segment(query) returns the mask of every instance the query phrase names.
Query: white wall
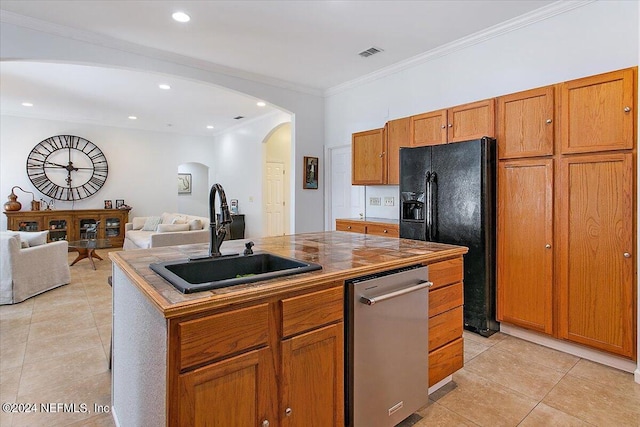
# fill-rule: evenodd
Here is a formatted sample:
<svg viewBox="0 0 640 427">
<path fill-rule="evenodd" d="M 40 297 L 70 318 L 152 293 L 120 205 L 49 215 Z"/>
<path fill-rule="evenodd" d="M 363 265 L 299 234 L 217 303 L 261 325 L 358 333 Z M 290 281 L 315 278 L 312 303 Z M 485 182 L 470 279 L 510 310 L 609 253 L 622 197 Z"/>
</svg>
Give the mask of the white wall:
<svg viewBox="0 0 640 427">
<path fill-rule="evenodd" d="M 612 1 L 591 2 L 575 9 L 498 36 L 379 79 L 353 87 L 327 97 L 325 105 L 325 130 L 327 146 L 337 146 L 350 143 L 351 133 L 383 126 L 387 120 L 393 119 L 569 80 L 638 65 L 640 40 L 638 26 L 640 18 L 639 1 Z M 398 186 L 378 187 L 367 192 L 367 198 L 371 195 L 398 194 Z M 635 373 L 636 382 L 640 382 L 640 362 Z M 640 325 L 638 331 L 638 345 L 640 353 Z M 397 218 L 397 210 L 393 217 L 390 211 L 388 218 Z M 640 308 L 640 292 L 637 303 Z M 327 213 L 325 221 L 331 216 Z"/>
<path fill-rule="evenodd" d="M 376 80 L 358 85 L 328 96 L 325 102 L 325 119 L 326 145 L 330 147 L 350 144 L 352 132 L 382 127 L 389 120 L 435 110 L 595 74 L 638 65 L 638 1 L 598 1 L 450 53 L 427 60 L 423 63 Z M 397 204 L 398 186 L 367 187 L 366 215 L 398 219 L 398 209 L 370 207 L 369 196 L 394 196 Z"/>
<path fill-rule="evenodd" d="M 291 115 L 284 113 L 274 113 L 244 124 L 221 135 L 214 137 L 214 166 L 211 176 L 211 183 L 221 183 L 225 190 L 227 200 L 238 199 L 240 213 L 245 214 L 245 238 L 259 237 L 263 235 L 262 210 L 263 205 L 262 192 L 262 183 L 264 163 L 263 142 L 275 127 L 291 121 Z M 298 202 L 296 193 L 296 200 L 291 200 L 297 206 Z M 296 208 L 297 214 L 302 210 Z M 303 185 L 300 177 L 300 187 Z"/>
<path fill-rule="evenodd" d="M 11 186 L 18 185 L 28 191 L 35 191 L 37 199 L 44 197 L 33 187 L 26 174 L 26 158 L 31 149 L 41 141 L 53 135 L 68 134 L 81 136 L 93 142 L 104 152 L 109 164 L 109 173 L 105 185 L 94 196 L 75 202 L 55 201 L 55 209 L 100 209 L 104 207 L 104 200 L 124 199 L 125 203 L 133 207 L 129 217 L 138 216 L 157 215 L 165 211 L 170 212 L 178 211 L 177 174 L 179 164 L 195 161 L 205 162 L 214 158 L 211 138 L 178 135 L 166 133 L 141 131 L 119 128 L 8 116 L 2 115 L 0 119 L 0 194 L 3 198 L 10 194 Z M 23 205 L 21 210 L 30 210 L 31 195 L 17 192 L 18 199 Z M 1 215 L 0 229 L 6 229 L 6 215 Z"/>
<path fill-rule="evenodd" d="M 294 171 L 292 175 L 295 205 L 294 230 L 298 232 L 317 231 L 323 229 L 323 215 L 324 205 L 323 190 L 310 192 L 302 189 L 302 174 L 294 173 L 303 167 L 303 156 L 316 156 L 323 160 L 324 122 L 324 102 L 321 96 L 243 78 L 241 73 L 231 73 L 227 70 L 221 70 L 214 65 L 192 59 L 126 43 L 94 37 L 97 42 L 88 41 L 87 37 L 59 27 L 32 29 L 27 27 L 35 23 L 3 22 L 0 26 L 0 60 L 27 60 L 82 64 L 147 71 L 175 76 L 231 89 L 263 100 L 293 114 L 293 136 L 292 163 Z M 249 159 L 248 166 L 255 165 L 253 161 L 254 153 L 245 153 Z M 236 168 L 244 165 L 223 165 Z M 221 176 L 226 177 L 227 171 L 222 171 Z"/>
<path fill-rule="evenodd" d="M 204 164 L 196 162 L 190 162 L 178 165 L 178 173 L 191 173 L 191 193 L 183 193 L 178 195 L 176 212 L 206 217 L 209 217 L 209 206 L 208 201 L 211 184 L 209 182 L 209 167 Z M 206 147 L 210 149 L 202 153 L 197 159 L 210 162 L 214 159 L 209 151 L 212 151 L 212 147 Z"/>
</svg>

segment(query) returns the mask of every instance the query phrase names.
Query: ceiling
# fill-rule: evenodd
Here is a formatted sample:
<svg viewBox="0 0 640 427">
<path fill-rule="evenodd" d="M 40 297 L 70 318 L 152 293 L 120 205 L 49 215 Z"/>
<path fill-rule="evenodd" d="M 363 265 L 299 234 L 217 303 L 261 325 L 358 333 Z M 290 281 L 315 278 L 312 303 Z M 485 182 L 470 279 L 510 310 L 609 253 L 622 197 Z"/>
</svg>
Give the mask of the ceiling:
<svg viewBox="0 0 640 427">
<path fill-rule="evenodd" d="M 550 1 L 459 0 L 437 1 L 151 1 L 114 0 L 103 1 L 3 0 L 0 4 L 5 22 L 9 17 L 13 23 L 22 16 L 65 27 L 68 32 L 91 37 L 107 45 L 125 42 L 220 66 L 229 72 L 236 71 L 246 77 L 320 94 L 328 90 L 389 67 L 554 3 Z M 199 135 L 216 133 L 240 123 L 232 118 L 241 115 L 249 119 L 274 111 L 274 106 L 256 107 L 256 99 L 217 87 L 161 75 L 77 65 L 3 62 L 0 71 L 1 84 L 0 105 L 3 114 L 39 117 Z M 171 20 L 171 14 L 179 9 L 192 17 L 189 23 L 179 23 Z M 367 58 L 360 57 L 358 53 L 371 47 L 382 48 L 382 52 Z M 167 92 L 157 88 L 161 82 L 172 86 Z M 34 107 L 22 107 L 24 101 L 32 102 Z M 129 115 L 137 116 L 138 120 L 128 120 Z"/>
</svg>

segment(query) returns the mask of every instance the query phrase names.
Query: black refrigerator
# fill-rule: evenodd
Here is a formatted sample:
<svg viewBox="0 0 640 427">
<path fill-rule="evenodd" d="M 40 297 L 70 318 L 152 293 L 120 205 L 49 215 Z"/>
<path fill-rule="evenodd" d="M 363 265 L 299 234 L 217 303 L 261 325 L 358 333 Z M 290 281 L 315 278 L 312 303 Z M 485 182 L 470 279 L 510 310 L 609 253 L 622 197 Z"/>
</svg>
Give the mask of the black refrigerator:
<svg viewBox="0 0 640 427">
<path fill-rule="evenodd" d="M 477 140 L 424 147 L 400 149 L 400 237 L 405 238 L 466 246 L 470 250 L 464 258 L 464 328 L 488 337 L 500 328 L 495 318 L 495 291 L 496 201 L 495 197 L 496 185 L 496 143 L 494 139 L 485 137 Z"/>
</svg>

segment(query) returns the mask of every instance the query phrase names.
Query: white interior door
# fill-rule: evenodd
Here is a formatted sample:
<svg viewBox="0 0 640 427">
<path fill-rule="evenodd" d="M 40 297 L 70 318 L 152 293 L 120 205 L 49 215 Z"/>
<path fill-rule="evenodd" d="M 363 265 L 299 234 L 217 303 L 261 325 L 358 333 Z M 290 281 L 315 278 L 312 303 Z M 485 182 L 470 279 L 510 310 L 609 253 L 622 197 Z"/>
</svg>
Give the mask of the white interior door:
<svg viewBox="0 0 640 427">
<path fill-rule="evenodd" d="M 266 215 L 267 215 L 266 222 L 267 227 L 266 232 L 266 236 L 278 236 L 284 234 L 284 164 L 277 162 L 266 162 Z"/>
</svg>

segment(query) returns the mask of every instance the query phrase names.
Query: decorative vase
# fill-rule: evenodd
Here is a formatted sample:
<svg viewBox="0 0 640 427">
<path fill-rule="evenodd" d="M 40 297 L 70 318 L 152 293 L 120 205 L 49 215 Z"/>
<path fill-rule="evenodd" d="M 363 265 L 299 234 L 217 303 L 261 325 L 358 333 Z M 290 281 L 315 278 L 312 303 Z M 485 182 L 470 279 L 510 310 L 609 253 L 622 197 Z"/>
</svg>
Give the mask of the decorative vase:
<svg viewBox="0 0 640 427">
<path fill-rule="evenodd" d="M 22 206 L 20 202 L 17 201 L 17 197 L 12 191 L 10 195 L 8 197 L 9 201 L 5 203 L 4 204 L 4 210 L 7 211 L 20 211 Z"/>
</svg>

